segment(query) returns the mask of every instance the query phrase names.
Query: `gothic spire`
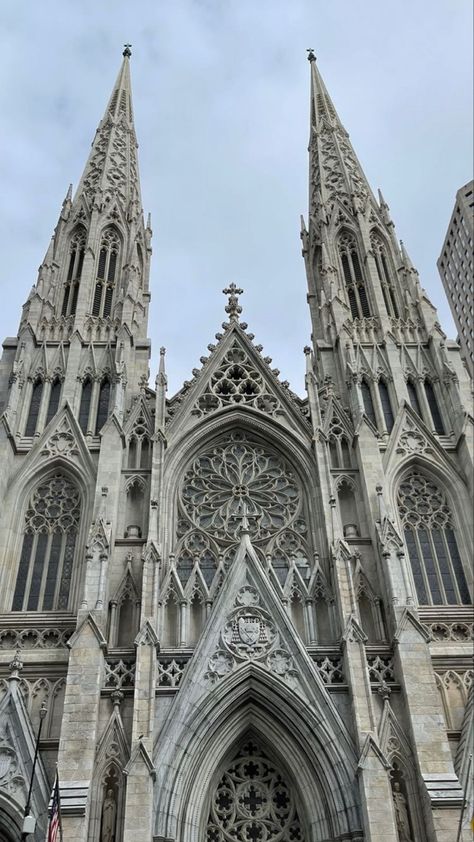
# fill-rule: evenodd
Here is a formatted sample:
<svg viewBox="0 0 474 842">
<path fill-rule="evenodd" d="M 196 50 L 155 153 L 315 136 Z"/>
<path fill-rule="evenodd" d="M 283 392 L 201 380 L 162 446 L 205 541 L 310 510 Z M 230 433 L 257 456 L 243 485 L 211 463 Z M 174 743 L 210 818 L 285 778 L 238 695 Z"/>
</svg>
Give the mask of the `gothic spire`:
<svg viewBox="0 0 474 842">
<path fill-rule="evenodd" d="M 76 193 L 74 203 L 84 196 L 89 209 L 96 207 L 99 211 L 109 207 L 111 211 L 116 203 L 130 222 L 142 211 L 138 172 L 137 145 L 133 116 L 130 71 L 130 45 L 125 45 L 122 63 L 103 117 L 99 124 L 92 144 L 92 148 Z"/>
<path fill-rule="evenodd" d="M 363 171 L 329 94 L 318 68 L 314 53 L 311 49 L 307 54 L 311 67 L 311 121 L 309 146 L 310 158 L 310 216 L 313 221 L 327 221 L 328 215 L 338 199 L 351 213 L 363 209 L 369 196 L 375 201 Z"/>
</svg>

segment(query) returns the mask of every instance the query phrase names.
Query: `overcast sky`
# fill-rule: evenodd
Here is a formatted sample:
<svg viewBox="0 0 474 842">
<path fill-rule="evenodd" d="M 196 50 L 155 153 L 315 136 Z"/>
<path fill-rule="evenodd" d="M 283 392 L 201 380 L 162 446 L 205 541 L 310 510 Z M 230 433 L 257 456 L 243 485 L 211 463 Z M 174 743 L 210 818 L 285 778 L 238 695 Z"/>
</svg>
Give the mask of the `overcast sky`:
<svg viewBox="0 0 474 842">
<path fill-rule="evenodd" d="M 154 231 L 149 334 L 153 344 L 151 377 L 154 382 L 159 345 L 166 345 L 170 394 L 180 387 L 220 328 L 226 303 L 220 290 L 232 280 L 245 289 L 243 317 L 294 390 L 303 393 L 304 348 L 310 336 L 305 277 L 299 237 L 299 213 L 307 214 L 307 145 L 309 129 L 309 68 L 305 49 L 314 48 L 323 77 L 373 189 L 381 187 L 395 223 L 450 338 L 456 335 L 436 267 L 457 189 L 472 177 L 472 0 L 293 0 L 94 0 L 3 1 L 0 8 L 2 84 L 0 94 L 2 131 L 0 142 L 1 216 L 0 337 L 16 334 L 21 306 L 35 280 L 69 182 L 76 186 L 118 70 L 124 42 L 132 42 L 132 83 L 144 209 L 151 212 Z"/>
</svg>

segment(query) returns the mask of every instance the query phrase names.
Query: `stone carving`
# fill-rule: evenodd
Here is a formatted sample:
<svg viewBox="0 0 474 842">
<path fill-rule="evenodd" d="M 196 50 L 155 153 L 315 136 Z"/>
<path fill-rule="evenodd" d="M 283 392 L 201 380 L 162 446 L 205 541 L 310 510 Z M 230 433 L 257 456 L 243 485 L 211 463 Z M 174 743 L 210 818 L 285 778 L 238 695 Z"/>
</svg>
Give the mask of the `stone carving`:
<svg viewBox="0 0 474 842">
<path fill-rule="evenodd" d="M 342 659 L 337 657 L 322 656 L 314 658 L 316 668 L 320 677 L 326 685 L 333 685 L 342 684 L 344 681 L 344 676 L 343 672 Z"/>
<path fill-rule="evenodd" d="M 108 789 L 102 807 L 100 842 L 115 842 L 116 834 L 115 836 L 116 826 L 117 806 L 114 792 L 112 789 Z"/>
<path fill-rule="evenodd" d="M 105 667 L 105 687 L 115 689 L 129 688 L 134 686 L 136 663 L 121 660 L 115 661 L 107 661 Z"/>
<path fill-rule="evenodd" d="M 164 659 L 160 658 L 158 662 L 158 670 L 157 687 L 161 687 L 178 688 L 180 684 L 186 666 L 188 661 L 184 659 Z"/>
<path fill-rule="evenodd" d="M 9 732 L 8 726 L 4 725 L 3 729 L 0 732 L 0 789 L 9 794 L 21 802 L 26 801 L 26 783 L 21 771 L 20 763 L 17 752 L 13 746 L 12 736 Z"/>
<path fill-rule="evenodd" d="M 214 446 L 211 450 L 196 458 L 186 473 L 181 489 L 182 508 L 196 525 L 212 534 L 215 539 L 227 543 L 236 541 L 240 529 L 243 504 L 249 521 L 249 530 L 254 540 L 261 541 L 271 536 L 293 521 L 301 508 L 301 496 L 296 477 L 288 465 L 278 456 L 250 439 L 244 433 L 234 433 L 227 443 Z"/>
<path fill-rule="evenodd" d="M 369 673 L 370 681 L 379 684 L 382 682 L 395 682 L 393 656 L 384 656 L 376 655 L 376 656 L 367 656 L 367 662 Z"/>
<path fill-rule="evenodd" d="M 55 431 L 46 442 L 41 454 L 49 457 L 60 456 L 66 458 L 73 458 L 78 456 L 79 452 L 76 440 L 68 423 L 65 421 L 60 428 Z"/>
<path fill-rule="evenodd" d="M 466 622 L 456 622 L 446 623 L 437 622 L 429 624 L 424 624 L 431 636 L 433 642 L 448 641 L 463 642 L 468 642 L 474 639 L 474 624 Z"/>
<path fill-rule="evenodd" d="M 74 632 L 74 628 L 64 629 L 64 630 L 56 628 L 36 629 L 29 628 L 20 630 L 16 629 L 8 629 L 0 632 L 0 649 L 27 649 L 40 648 L 44 649 L 61 648 L 66 648 L 68 640 Z"/>
<path fill-rule="evenodd" d="M 268 842 L 304 842 L 303 830 L 298 817 L 293 791 L 286 779 L 286 775 L 271 761 L 258 745 L 252 740 L 245 744 L 225 770 L 212 796 L 206 836 L 207 842 L 248 842 L 248 840 L 264 840 Z"/>
<path fill-rule="evenodd" d="M 392 787 L 392 793 L 394 804 L 397 829 L 399 842 L 414 842 L 411 834 L 410 823 L 407 800 L 401 789 L 401 786 L 399 782 L 395 781 Z"/>
<path fill-rule="evenodd" d="M 280 677 L 291 687 L 296 688 L 298 683 L 298 673 L 294 666 L 293 659 L 280 642 L 280 636 L 270 615 L 260 604 L 260 598 L 256 590 L 250 586 L 245 586 L 238 593 L 231 611 L 221 633 L 219 643 L 208 664 L 207 680 L 213 684 L 245 662 L 257 661 L 267 669 Z"/>
<path fill-rule="evenodd" d="M 264 380 L 251 361 L 247 352 L 235 341 L 225 355 L 219 367 L 213 375 L 205 391 L 197 401 L 194 408 L 193 413 L 201 416 L 226 406 L 238 404 L 244 406 L 251 406 L 271 415 L 277 414 L 281 409 L 280 403 L 276 397 L 268 392 Z"/>
<path fill-rule="evenodd" d="M 415 528 L 429 526 L 433 528 L 440 528 L 452 526 L 451 513 L 444 492 L 424 475 L 414 471 L 400 485 L 398 497 L 400 515 L 404 525 Z"/>
</svg>

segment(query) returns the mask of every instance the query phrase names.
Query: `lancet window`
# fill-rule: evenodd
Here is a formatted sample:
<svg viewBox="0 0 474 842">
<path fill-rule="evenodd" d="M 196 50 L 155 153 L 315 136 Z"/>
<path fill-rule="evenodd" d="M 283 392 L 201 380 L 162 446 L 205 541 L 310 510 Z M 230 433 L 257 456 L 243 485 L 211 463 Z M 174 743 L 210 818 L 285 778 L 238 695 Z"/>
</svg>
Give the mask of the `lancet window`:
<svg viewBox="0 0 474 842">
<path fill-rule="evenodd" d="M 120 251 L 120 242 L 118 234 L 114 229 L 110 228 L 104 232 L 100 246 L 98 263 L 97 268 L 97 276 L 92 309 L 92 315 L 102 317 L 108 317 L 111 313 L 114 290 L 117 277 Z"/>
<path fill-rule="evenodd" d="M 132 470 L 141 469 L 149 469 L 151 460 L 151 444 L 148 432 L 148 426 L 144 417 L 139 416 L 134 425 L 133 430 L 128 440 L 128 445 L 127 468 Z"/>
<path fill-rule="evenodd" d="M 365 285 L 365 281 L 360 262 L 358 250 L 354 237 L 347 233 L 339 237 L 338 247 L 341 264 L 352 316 L 354 318 L 370 317 L 371 314 Z"/>
<path fill-rule="evenodd" d="M 80 519 L 81 501 L 78 488 L 61 473 L 56 473 L 39 484 L 31 495 L 25 517 L 23 532 L 23 540 L 12 606 L 12 611 L 41 611 L 64 610 L 68 608 Z"/>
<path fill-rule="evenodd" d="M 107 377 L 102 380 L 99 389 L 95 429 L 95 434 L 98 435 L 98 434 L 107 420 L 109 411 L 110 395 L 111 388 L 109 379 Z"/>
<path fill-rule="evenodd" d="M 28 414 L 25 429 L 25 436 L 33 436 L 36 431 L 38 420 L 42 399 L 44 384 L 42 378 L 37 378 L 33 384 Z"/>
<path fill-rule="evenodd" d="M 79 413 L 79 424 L 83 433 L 86 434 L 89 428 L 89 419 L 93 385 L 91 379 L 88 377 L 83 381 L 81 393 L 81 399 Z"/>
<path fill-rule="evenodd" d="M 388 385 L 383 379 L 380 379 L 378 385 L 379 397 L 386 429 L 390 433 L 394 424 L 394 418 Z"/>
<path fill-rule="evenodd" d="M 411 378 L 408 378 L 407 383 L 407 390 L 410 404 L 413 410 L 421 417 L 422 417 L 421 407 L 420 406 L 417 389 L 415 384 Z"/>
<path fill-rule="evenodd" d="M 57 376 L 51 385 L 51 389 L 49 399 L 47 412 L 45 421 L 46 425 L 50 422 L 57 412 L 59 408 L 62 386 L 61 381 Z"/>
<path fill-rule="evenodd" d="M 377 419 L 372 395 L 372 391 L 370 385 L 365 378 L 363 378 L 360 385 L 363 404 L 365 413 L 374 426 L 377 428 Z"/>
<path fill-rule="evenodd" d="M 79 288 L 85 254 L 86 232 L 81 226 L 75 232 L 70 240 L 68 268 L 64 289 L 62 308 L 62 315 L 67 316 L 75 314 L 76 310 Z"/>
<path fill-rule="evenodd" d="M 429 379 L 425 379 L 424 385 L 425 393 L 433 424 L 435 431 L 442 436 L 445 432 L 444 426 L 439 406 L 433 385 Z"/>
<path fill-rule="evenodd" d="M 379 281 L 380 281 L 382 292 L 387 312 L 391 317 L 399 318 L 399 312 L 392 280 L 393 276 L 393 272 L 387 252 L 386 247 L 382 240 L 374 233 L 371 237 L 371 244 L 373 252 Z"/>
<path fill-rule="evenodd" d="M 398 494 L 398 506 L 419 603 L 424 605 L 459 604 L 468 604 L 470 600 L 462 562 L 456 538 L 453 516 L 444 492 L 428 477 L 418 471 L 414 471 L 401 482 Z"/>
<path fill-rule="evenodd" d="M 347 468 L 351 468 L 351 459 L 348 439 L 337 417 L 334 417 L 331 423 L 328 437 L 330 460 L 331 468 L 336 469 Z"/>
<path fill-rule="evenodd" d="M 212 794 L 206 832 L 206 842 L 247 842 L 251 840 L 265 840 L 269 842 L 303 842 L 306 838 L 296 802 L 295 793 L 286 773 L 268 757 L 255 740 L 249 739 L 226 766 Z"/>
</svg>

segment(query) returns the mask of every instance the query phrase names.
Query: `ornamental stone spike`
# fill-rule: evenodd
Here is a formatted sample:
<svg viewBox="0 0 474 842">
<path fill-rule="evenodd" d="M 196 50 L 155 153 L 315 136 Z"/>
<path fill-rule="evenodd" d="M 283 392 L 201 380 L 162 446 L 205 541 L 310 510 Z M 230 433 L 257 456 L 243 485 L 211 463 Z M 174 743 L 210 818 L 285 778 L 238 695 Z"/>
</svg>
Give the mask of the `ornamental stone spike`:
<svg viewBox="0 0 474 842">
<path fill-rule="evenodd" d="M 222 290 L 223 294 L 229 296 L 228 304 L 226 305 L 225 310 L 231 321 L 238 321 L 239 317 L 242 312 L 242 308 L 239 303 L 238 296 L 243 294 L 243 289 L 237 287 L 235 283 L 231 283 L 230 285 Z"/>
</svg>

